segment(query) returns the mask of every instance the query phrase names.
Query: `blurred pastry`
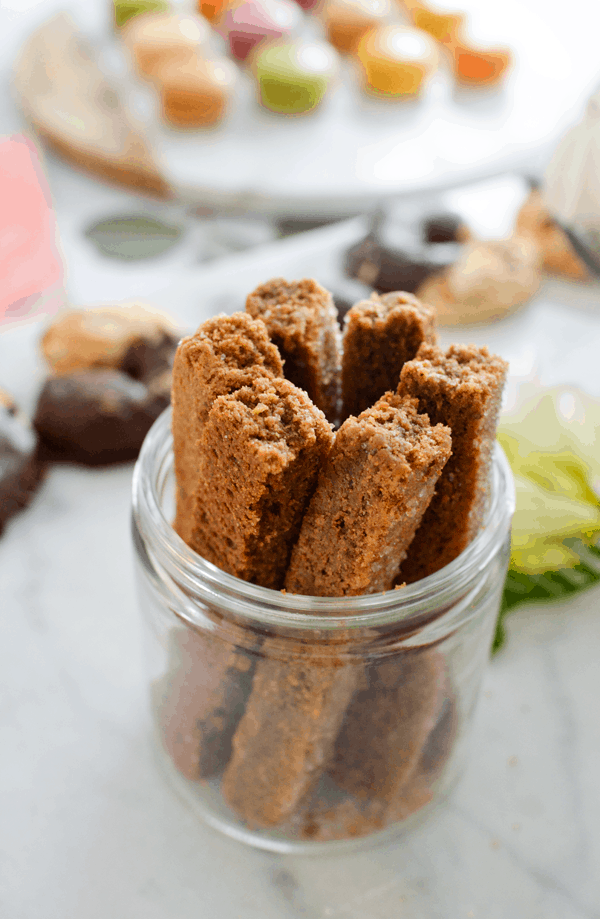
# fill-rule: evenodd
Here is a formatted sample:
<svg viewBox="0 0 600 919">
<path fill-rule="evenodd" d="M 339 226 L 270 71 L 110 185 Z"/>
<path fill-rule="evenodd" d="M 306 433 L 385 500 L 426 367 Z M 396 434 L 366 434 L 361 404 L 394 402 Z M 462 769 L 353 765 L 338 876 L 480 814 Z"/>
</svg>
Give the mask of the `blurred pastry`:
<svg viewBox="0 0 600 919">
<path fill-rule="evenodd" d="M 142 14 L 151 13 L 161 13 L 168 12 L 170 7 L 168 0 L 114 0 L 114 19 L 116 28 L 121 28 L 132 18 Z"/>
<path fill-rule="evenodd" d="M 435 39 L 444 45 L 451 42 L 465 19 L 464 13 L 437 11 L 422 3 L 411 0 L 404 0 L 403 4 L 408 11 L 415 26 L 427 32 Z"/>
<path fill-rule="evenodd" d="M 453 264 L 459 256 L 462 247 L 457 242 L 425 243 L 419 238 L 414 230 L 383 214 L 379 214 L 374 219 L 372 227 L 366 237 L 347 251 L 345 258 L 345 269 L 349 276 L 381 293 L 396 291 L 416 292 L 425 279 Z"/>
<path fill-rule="evenodd" d="M 217 26 L 217 31 L 228 41 L 232 55 L 237 59 L 244 61 L 260 42 L 266 39 L 275 40 L 291 36 L 301 23 L 302 15 L 298 5 L 288 0 L 236 0 L 227 7 Z"/>
<path fill-rule="evenodd" d="M 477 46 L 465 38 L 466 18 L 463 13 L 436 10 L 418 0 L 401 0 L 402 5 L 407 11 L 415 26 L 427 32 L 448 50 L 452 59 L 455 76 L 459 82 L 472 85 L 486 85 L 495 83 L 500 80 L 511 63 L 512 57 L 509 49 L 485 49 Z"/>
<path fill-rule="evenodd" d="M 446 243 L 457 242 L 464 243 L 471 239 L 471 232 L 458 215 L 451 213 L 438 213 L 432 214 L 424 218 L 421 225 L 422 236 L 425 243 Z"/>
<path fill-rule="evenodd" d="M 63 375 L 93 368 L 108 368 L 122 370 L 137 379 L 148 377 L 150 363 L 158 373 L 169 368 L 180 336 L 175 324 L 167 317 L 152 306 L 141 301 L 132 301 L 96 308 L 63 310 L 49 325 L 41 339 L 41 350 L 54 375 Z M 142 349 L 147 355 L 142 363 L 139 359 Z M 133 370 L 133 363 L 139 368 L 143 362 L 144 369 Z M 154 356 L 151 360 L 148 355 L 151 351 Z"/>
<path fill-rule="evenodd" d="M 124 43 L 132 55 L 137 71 L 145 77 L 154 78 L 165 65 L 175 62 L 183 62 L 198 54 L 201 48 L 206 45 L 210 34 L 210 28 L 202 18 L 197 16 L 186 16 L 168 13 L 164 15 L 146 15 L 135 19 L 123 30 L 122 37 Z"/>
<path fill-rule="evenodd" d="M 195 55 L 186 61 L 173 61 L 162 66 L 155 76 L 154 83 L 160 95 L 162 115 L 165 121 L 176 127 L 187 128 L 196 128 L 213 125 L 219 122 L 226 113 L 237 77 L 235 65 L 227 59 L 205 60 Z"/>
<path fill-rule="evenodd" d="M 370 30 L 382 24 L 390 14 L 389 0 L 327 0 L 322 12 L 322 17 L 329 42 L 338 50 L 343 53 L 356 53 L 361 41 Z"/>
<path fill-rule="evenodd" d="M 97 62 L 93 45 L 76 29 L 68 16 L 62 13 L 47 22 L 30 36 L 16 62 L 12 82 L 20 105 L 26 119 L 49 146 L 71 163 L 101 178 L 166 198 L 173 196 L 171 190 L 161 173 L 138 123 L 134 124 L 122 99 L 104 76 Z"/>
<path fill-rule="evenodd" d="M 231 0 L 197 0 L 197 6 L 198 12 L 210 22 L 213 23 L 217 22 L 224 12 L 230 1 Z"/>
<path fill-rule="evenodd" d="M 311 111 L 321 103 L 338 69 L 337 54 L 331 46 L 323 42 L 301 40 L 293 42 L 279 42 L 266 45 L 263 49 L 258 49 L 253 61 L 253 68 L 257 82 L 260 100 L 263 106 L 273 111 L 284 114 L 296 114 Z"/>
<path fill-rule="evenodd" d="M 458 40 L 450 46 L 453 57 L 455 75 L 460 83 L 474 85 L 488 85 L 496 83 L 503 77 L 512 60 L 511 52 L 507 49 L 498 49 L 488 50 L 469 45 L 461 40 Z"/>
<path fill-rule="evenodd" d="M 416 293 L 419 299 L 436 310 L 438 322 L 443 325 L 483 322 L 499 319 L 512 312 L 532 298 L 540 285 L 541 279 L 539 249 L 528 236 L 516 236 L 510 239 L 476 242 L 465 245 L 457 261 L 444 272 L 432 276 L 425 280 Z"/>
<path fill-rule="evenodd" d="M 543 269 L 550 274 L 567 277 L 576 280 L 590 280 L 590 274 L 584 262 L 579 258 L 567 236 L 547 210 L 541 191 L 535 187 L 521 208 L 516 221 L 516 233 L 524 235 L 530 235 L 541 251 Z"/>
<path fill-rule="evenodd" d="M 357 53 L 363 72 L 365 86 L 368 91 L 388 96 L 414 96 L 420 93 L 426 80 L 431 76 L 437 67 L 438 55 L 436 46 L 432 39 L 422 31 L 408 27 L 395 25 L 386 25 L 369 31 L 360 41 Z"/>
</svg>

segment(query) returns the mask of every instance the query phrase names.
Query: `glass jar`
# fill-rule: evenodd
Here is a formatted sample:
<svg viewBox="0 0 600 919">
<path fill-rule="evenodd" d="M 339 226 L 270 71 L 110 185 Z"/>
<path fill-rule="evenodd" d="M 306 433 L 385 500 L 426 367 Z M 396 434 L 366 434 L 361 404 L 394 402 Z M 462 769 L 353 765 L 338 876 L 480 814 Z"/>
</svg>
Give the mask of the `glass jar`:
<svg viewBox="0 0 600 919">
<path fill-rule="evenodd" d="M 343 846 L 374 833 L 408 828 L 446 794 L 459 773 L 493 633 L 507 566 L 514 499 L 511 473 L 500 446 L 495 448 L 489 501 L 484 526 L 468 548 L 448 566 L 420 582 L 381 594 L 331 599 L 301 596 L 258 587 L 226 574 L 194 553 L 170 527 L 174 514 L 174 484 L 170 410 L 165 412 L 149 431 L 135 469 L 133 485 L 133 527 L 140 602 L 144 619 L 155 734 L 161 763 L 181 796 L 209 823 L 229 835 L 259 847 L 280 852 Z"/>
</svg>

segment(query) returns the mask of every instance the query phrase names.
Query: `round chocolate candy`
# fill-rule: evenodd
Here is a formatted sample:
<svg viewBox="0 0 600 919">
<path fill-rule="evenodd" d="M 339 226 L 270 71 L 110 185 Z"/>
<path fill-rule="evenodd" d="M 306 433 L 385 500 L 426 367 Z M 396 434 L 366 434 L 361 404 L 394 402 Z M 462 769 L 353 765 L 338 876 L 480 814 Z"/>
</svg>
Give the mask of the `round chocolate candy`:
<svg viewBox="0 0 600 919">
<path fill-rule="evenodd" d="M 386 25 L 368 32 L 361 41 L 357 53 L 362 68 L 365 87 L 368 91 L 390 97 L 413 96 L 420 94 L 425 82 L 436 69 L 438 62 L 438 52 L 434 41 L 423 31 L 408 27 L 393 25 Z"/>
<path fill-rule="evenodd" d="M 322 42 L 301 40 L 293 42 L 281 42 L 273 43 L 257 51 L 253 61 L 253 67 L 259 90 L 260 101 L 263 106 L 273 111 L 284 114 L 296 114 L 309 111 L 317 107 L 324 97 L 338 68 L 337 55 L 330 46 Z"/>
<path fill-rule="evenodd" d="M 130 461 L 136 458 L 143 441 L 150 427 L 169 402 L 169 393 L 160 385 L 147 385 L 119 371 L 108 369 L 91 369 L 48 379 L 39 397 L 34 421 L 46 458 L 58 461 L 75 462 L 91 466 Z"/>
</svg>

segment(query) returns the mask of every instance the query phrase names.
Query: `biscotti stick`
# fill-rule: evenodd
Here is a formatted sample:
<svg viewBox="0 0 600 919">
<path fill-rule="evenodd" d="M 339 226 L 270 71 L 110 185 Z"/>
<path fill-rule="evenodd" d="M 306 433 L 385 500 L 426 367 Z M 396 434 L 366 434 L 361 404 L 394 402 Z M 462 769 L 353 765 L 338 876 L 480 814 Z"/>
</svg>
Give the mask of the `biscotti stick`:
<svg viewBox="0 0 600 919">
<path fill-rule="evenodd" d="M 306 395 L 286 380 L 260 376 L 251 384 L 214 400 L 196 446 L 199 496 L 191 545 L 201 556 L 229 573 L 265 587 L 281 588 L 292 545 L 297 537 L 305 508 L 316 484 L 319 466 L 334 439 L 328 422 Z M 253 675 L 259 641 L 250 648 L 244 630 L 229 621 L 214 632 L 184 633 L 171 648 L 171 672 L 164 685 L 158 714 L 165 746 L 180 772 L 191 780 L 218 774 L 230 756 L 232 733 L 241 718 Z"/>
<path fill-rule="evenodd" d="M 422 342 L 435 343 L 435 312 L 409 293 L 394 292 L 380 296 L 373 294 L 370 299 L 355 304 L 346 315 L 343 337 L 342 380 L 343 418 L 356 415 L 373 405 L 385 392 L 396 390 L 404 362 L 414 359 Z"/>
<path fill-rule="evenodd" d="M 193 336 L 184 338 L 180 343 L 174 359 L 172 393 L 172 419 L 173 443 L 177 489 L 177 504 L 174 528 L 185 541 L 190 543 L 195 526 L 194 515 L 199 484 L 198 443 L 210 409 L 215 398 L 249 384 L 258 377 L 282 377 L 283 366 L 277 349 L 270 341 L 264 324 L 239 311 L 229 316 L 222 314 L 205 321 Z"/>
<path fill-rule="evenodd" d="M 438 478 L 451 452 L 449 429 L 439 424 L 432 428 L 426 415 L 417 414 L 417 402 L 388 392 L 372 408 L 346 420 L 338 432 L 334 446 L 320 475 L 317 489 L 305 516 L 298 541 L 293 550 L 285 584 L 288 592 L 316 596 L 346 596 L 380 592 L 390 589 L 431 498 Z"/>
<path fill-rule="evenodd" d="M 346 713 L 342 727 L 337 739 L 332 764 L 328 772 L 339 787 L 359 798 L 378 799 L 389 805 L 398 797 L 398 793 L 416 771 L 423 748 L 436 723 L 443 701 L 445 668 L 443 657 L 436 651 L 415 649 L 396 653 L 387 660 L 367 667 L 364 677 L 364 685 L 358 689 Z"/>
<path fill-rule="evenodd" d="M 389 394 L 357 419 L 349 419 L 337 433 L 335 444 L 320 475 L 318 488 L 305 516 L 286 579 L 287 591 L 322 596 L 342 596 L 376 592 L 390 588 L 450 450 L 450 436 L 443 426 L 432 429 L 426 417 L 417 415 L 415 401 Z M 250 697 L 233 741 L 233 753 L 223 778 L 222 795 L 248 825 L 267 827 L 287 822 L 304 806 L 329 759 L 337 732 L 361 671 L 358 660 L 343 656 L 344 646 L 339 647 L 339 656 L 324 656 L 308 636 L 305 654 L 272 638 L 263 647 L 265 658 L 258 663 Z"/>
<path fill-rule="evenodd" d="M 246 309 L 249 314 L 264 321 L 272 341 L 278 348 L 284 360 L 284 376 L 297 386 L 304 389 L 317 407 L 321 409 L 330 421 L 337 420 L 340 382 L 341 348 L 341 335 L 337 320 L 337 313 L 331 294 L 312 279 L 289 282 L 280 278 L 276 278 L 259 287 L 247 297 Z"/>
<path fill-rule="evenodd" d="M 287 822 L 310 793 L 326 766 L 345 711 L 354 690 L 358 669 L 357 662 L 345 661 L 331 649 L 320 655 L 315 644 L 308 639 L 305 647 L 287 647 L 283 639 L 271 638 L 263 646 L 264 658 L 258 663 L 246 709 L 234 736 L 232 755 L 223 777 L 221 791 L 229 806 L 251 827 L 269 828 Z"/>
<path fill-rule="evenodd" d="M 447 424 L 452 432 L 452 455 L 439 479 L 435 496 L 427 510 L 400 571 L 400 580 L 410 583 L 432 574 L 448 564 L 464 550 L 480 528 L 489 491 L 489 480 L 493 448 L 504 383 L 508 366 L 501 358 L 491 355 L 487 349 L 470 346 L 452 346 L 445 352 L 433 346 L 422 345 L 416 359 L 404 365 L 398 390 L 399 394 L 418 398 L 419 410 L 428 414 L 432 422 Z"/>
<path fill-rule="evenodd" d="M 228 642 L 208 633 L 198 632 L 188 627 L 174 630 L 170 635 L 170 667 L 167 675 L 154 686 L 154 696 L 163 744 L 179 772 L 188 779 L 194 781 L 215 775 L 228 760 L 231 752 L 231 740 L 250 690 L 256 660 L 245 647 L 235 646 L 236 639 L 247 644 L 247 636 L 240 630 L 230 625 L 232 641 Z"/>
<path fill-rule="evenodd" d="M 319 469 L 330 449 L 333 439 L 331 428 L 322 412 L 313 405 L 305 393 L 286 380 L 263 378 L 230 394 L 216 399 L 209 413 L 199 444 L 202 500 L 196 511 L 196 529 L 192 537 L 192 546 L 202 557 L 243 580 L 274 589 L 282 587 L 293 543 L 297 538 L 307 504 L 316 486 Z"/>
</svg>

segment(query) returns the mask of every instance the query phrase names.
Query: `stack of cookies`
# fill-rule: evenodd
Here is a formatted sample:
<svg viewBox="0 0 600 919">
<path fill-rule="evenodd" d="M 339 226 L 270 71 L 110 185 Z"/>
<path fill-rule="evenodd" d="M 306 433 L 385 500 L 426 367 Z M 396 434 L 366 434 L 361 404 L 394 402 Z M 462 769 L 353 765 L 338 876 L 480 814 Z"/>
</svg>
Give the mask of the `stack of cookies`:
<svg viewBox="0 0 600 919">
<path fill-rule="evenodd" d="M 249 294 L 245 313 L 216 316 L 179 344 L 173 368 L 173 430 L 177 499 L 175 530 L 193 550 L 225 572 L 260 586 L 306 596 L 356 597 L 390 590 L 432 575 L 459 555 L 478 532 L 484 516 L 496 426 L 507 364 L 483 348 L 454 346 L 445 351 L 437 347 L 433 311 L 409 294 L 393 292 L 357 303 L 348 312 L 341 332 L 331 295 L 315 281 L 274 279 Z M 229 622 L 223 636 L 186 627 L 172 632 L 170 673 L 157 689 L 157 705 L 164 746 L 179 771 L 192 782 L 217 780 L 226 805 L 248 828 L 278 830 L 302 839 L 333 839 L 369 832 L 408 815 L 431 799 L 432 786 L 451 748 L 457 725 L 453 691 L 443 656 L 435 647 L 401 649 L 380 659 L 353 652 L 352 628 L 326 641 L 318 637 L 292 641 L 278 632 L 255 634 L 249 643 L 239 623 Z M 335 805 L 322 788 L 335 788 Z"/>
</svg>

